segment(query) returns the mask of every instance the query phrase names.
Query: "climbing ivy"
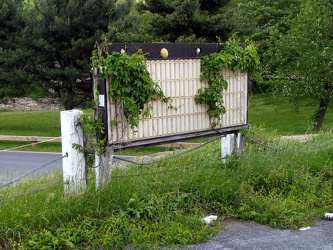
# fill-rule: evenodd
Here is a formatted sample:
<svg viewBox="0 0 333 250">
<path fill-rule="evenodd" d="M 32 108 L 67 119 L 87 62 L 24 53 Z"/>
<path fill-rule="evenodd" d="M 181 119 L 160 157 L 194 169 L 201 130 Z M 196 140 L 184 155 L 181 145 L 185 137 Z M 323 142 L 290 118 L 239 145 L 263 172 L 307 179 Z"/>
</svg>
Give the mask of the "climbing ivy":
<svg viewBox="0 0 333 250">
<path fill-rule="evenodd" d="M 251 77 L 256 81 L 260 80 L 260 60 L 254 43 L 249 41 L 244 44 L 244 46 L 240 46 L 235 37 L 233 37 L 224 43 L 220 43 L 220 51 L 215 53 L 204 55 L 201 61 L 201 81 L 208 83 L 208 87 L 200 88 L 197 95 L 195 97 L 195 101 L 198 105 L 204 103 L 208 105 L 207 113 L 212 120 L 213 118 L 212 125 L 216 126 L 220 124 L 221 117 L 226 111 L 223 99 L 223 90 L 228 89 L 228 84 L 223 75 L 222 69 L 228 67 L 234 71 L 240 70 L 243 72 L 248 72 Z"/>
<path fill-rule="evenodd" d="M 100 155 L 105 151 L 106 138 L 104 137 L 105 129 L 104 125 L 101 119 L 96 119 L 88 114 L 82 114 L 79 119 L 79 125 L 82 126 L 83 131 L 84 135 L 84 139 L 83 146 L 77 144 L 73 144 L 73 148 L 74 148 L 80 152 L 84 153 L 85 157 L 86 165 L 93 169 L 94 158 L 94 154 L 96 153 Z"/>
<path fill-rule="evenodd" d="M 132 129 L 137 127 L 139 118 L 142 113 L 144 117 L 150 116 L 151 107 L 146 105 L 152 100 L 160 99 L 167 104 L 171 99 L 165 96 L 162 90 L 151 78 L 145 64 L 146 59 L 142 51 L 138 51 L 137 53 L 131 54 L 116 52 L 109 53 L 105 50 L 101 51 L 96 48 L 93 53 L 92 62 L 93 60 L 93 66 L 99 69 L 100 76 L 104 79 L 111 77 L 112 79 L 108 94 L 113 102 L 121 101 L 123 113 L 125 115 L 127 122 Z M 170 104 L 168 108 L 173 108 Z"/>
</svg>

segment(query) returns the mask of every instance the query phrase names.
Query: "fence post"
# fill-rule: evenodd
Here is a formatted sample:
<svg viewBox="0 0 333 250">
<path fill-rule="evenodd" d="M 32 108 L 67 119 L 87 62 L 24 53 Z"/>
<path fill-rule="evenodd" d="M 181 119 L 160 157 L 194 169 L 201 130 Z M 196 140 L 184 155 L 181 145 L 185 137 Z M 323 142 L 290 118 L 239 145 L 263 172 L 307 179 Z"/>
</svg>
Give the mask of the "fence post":
<svg viewBox="0 0 333 250">
<path fill-rule="evenodd" d="M 112 150 L 107 150 L 100 155 L 97 154 L 99 153 L 95 153 L 95 166 L 96 184 L 96 189 L 102 187 L 110 182 L 112 168 L 113 160 L 113 150 L 111 149 Z"/>
<path fill-rule="evenodd" d="M 235 152 L 237 156 L 237 157 L 241 158 L 243 156 L 246 142 L 246 136 L 244 135 L 240 132 L 237 133 L 236 146 Z"/>
<path fill-rule="evenodd" d="M 227 155 L 228 156 L 230 156 L 235 154 L 238 156 L 236 157 L 241 157 L 243 154 L 244 153 L 245 141 L 246 138 L 239 132 L 236 133 L 228 134 L 221 138 L 221 158 L 224 163 L 226 162 Z"/>
<path fill-rule="evenodd" d="M 235 135 L 233 134 L 227 134 L 221 138 L 221 158 L 224 163 L 226 162 L 226 160 L 227 156 L 231 156 L 234 152 L 235 146 Z"/>
<path fill-rule="evenodd" d="M 78 194 L 84 190 L 86 186 L 86 178 L 87 174 L 84 153 L 72 147 L 74 143 L 75 144 L 83 147 L 84 145 L 83 131 L 82 127 L 78 125 L 78 120 L 83 112 L 79 110 L 71 110 L 69 111 L 61 111 L 61 124 L 62 146 L 62 154 L 65 155 L 67 154 L 67 157 L 63 158 L 63 175 L 64 185 L 65 194 Z"/>
</svg>

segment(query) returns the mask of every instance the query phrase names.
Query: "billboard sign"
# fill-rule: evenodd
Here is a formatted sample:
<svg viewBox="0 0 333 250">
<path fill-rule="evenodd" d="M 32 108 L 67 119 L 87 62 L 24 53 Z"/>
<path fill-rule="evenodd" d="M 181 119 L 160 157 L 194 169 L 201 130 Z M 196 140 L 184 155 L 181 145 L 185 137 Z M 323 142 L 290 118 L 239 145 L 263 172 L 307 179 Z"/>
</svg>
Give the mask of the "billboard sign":
<svg viewBox="0 0 333 250">
<path fill-rule="evenodd" d="M 172 104 L 176 109 L 169 109 L 167 104 L 159 100 L 151 101 L 149 104 L 152 108 L 150 117 L 141 117 L 137 128 L 133 129 L 120 118 L 115 104 L 107 97 L 108 87 L 112 82 L 106 81 L 105 89 L 106 93 L 100 97 L 101 105 L 105 106 L 106 121 L 107 127 L 107 144 L 115 149 L 122 148 L 180 141 L 199 137 L 212 135 L 238 132 L 242 128 L 248 127 L 247 115 L 248 109 L 248 77 L 246 72 L 237 71 L 233 71 L 229 68 L 223 68 L 224 79 L 228 82 L 228 88 L 223 92 L 224 102 L 226 112 L 221 118 L 221 125 L 213 128 L 211 120 L 207 113 L 207 106 L 202 104 L 196 104 L 194 100 L 199 88 L 205 88 L 206 83 L 200 81 L 201 69 L 200 64 L 202 56 L 208 53 L 212 53 L 218 51 L 218 44 L 161 44 L 114 44 L 110 46 L 110 51 L 125 51 L 128 53 L 134 53 L 141 49 L 147 56 L 146 66 L 153 81 L 158 84 L 166 96 L 172 98 Z"/>
</svg>

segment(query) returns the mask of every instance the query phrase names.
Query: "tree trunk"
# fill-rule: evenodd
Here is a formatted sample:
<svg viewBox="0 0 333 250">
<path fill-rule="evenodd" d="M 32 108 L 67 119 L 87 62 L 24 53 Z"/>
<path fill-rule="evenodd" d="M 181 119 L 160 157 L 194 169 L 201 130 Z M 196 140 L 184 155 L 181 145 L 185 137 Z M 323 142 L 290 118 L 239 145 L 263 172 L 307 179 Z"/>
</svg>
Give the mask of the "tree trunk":
<svg viewBox="0 0 333 250">
<path fill-rule="evenodd" d="M 328 103 L 329 103 L 328 99 L 322 99 L 320 102 L 319 108 L 316 114 L 315 119 L 314 130 L 316 131 L 320 131 L 322 128 L 324 120 L 325 115 L 328 107 Z"/>
<path fill-rule="evenodd" d="M 314 129 L 316 131 L 320 131 L 322 128 L 324 120 L 325 115 L 328 108 L 329 103 L 330 99 L 329 98 L 331 89 L 328 83 L 324 83 L 325 95 L 320 101 L 319 107 L 317 112 L 315 116 L 315 120 Z"/>
</svg>

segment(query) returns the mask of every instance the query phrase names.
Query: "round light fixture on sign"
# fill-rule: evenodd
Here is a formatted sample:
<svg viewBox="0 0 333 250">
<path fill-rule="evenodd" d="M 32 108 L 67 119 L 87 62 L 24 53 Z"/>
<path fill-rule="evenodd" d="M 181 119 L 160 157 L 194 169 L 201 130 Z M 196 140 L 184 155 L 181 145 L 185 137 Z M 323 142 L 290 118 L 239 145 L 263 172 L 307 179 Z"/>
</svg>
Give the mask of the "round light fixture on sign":
<svg viewBox="0 0 333 250">
<path fill-rule="evenodd" d="M 169 54 L 168 50 L 166 48 L 162 48 L 160 52 L 160 56 L 165 59 L 168 58 Z"/>
</svg>

